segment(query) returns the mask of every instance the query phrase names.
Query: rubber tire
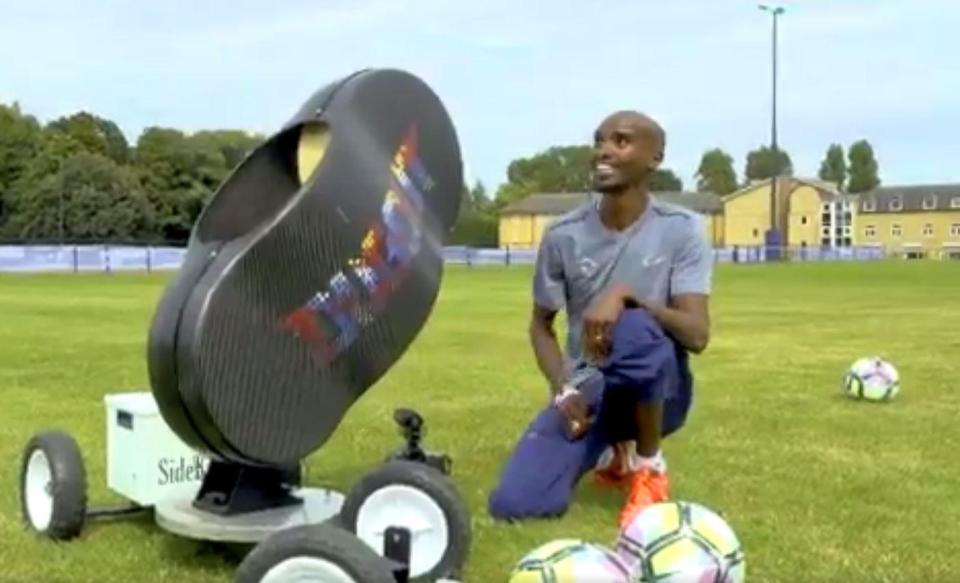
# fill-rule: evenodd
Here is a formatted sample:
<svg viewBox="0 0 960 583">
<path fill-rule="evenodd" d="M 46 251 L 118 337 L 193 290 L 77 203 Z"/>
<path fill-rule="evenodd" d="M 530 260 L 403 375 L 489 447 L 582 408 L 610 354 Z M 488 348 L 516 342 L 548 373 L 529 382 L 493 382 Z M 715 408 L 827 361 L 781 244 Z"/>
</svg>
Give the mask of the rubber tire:
<svg viewBox="0 0 960 583">
<path fill-rule="evenodd" d="M 66 541 L 78 537 L 85 525 L 87 508 L 87 490 L 86 471 L 80 450 L 75 440 L 69 435 L 61 431 L 47 431 L 35 435 L 25 447 L 21 464 L 20 490 L 21 513 L 25 523 L 30 529 L 54 540 Z M 31 456 L 38 448 L 45 454 L 50 465 L 53 503 L 52 515 L 48 528 L 38 532 L 30 521 L 26 503 L 26 481 L 28 464 Z"/>
<path fill-rule="evenodd" d="M 472 537 L 470 513 L 468 507 L 450 478 L 438 470 L 421 462 L 401 460 L 392 460 L 366 475 L 350 490 L 346 496 L 338 518 L 341 526 L 352 533 L 357 533 L 357 519 L 360 508 L 365 500 L 377 490 L 390 485 L 405 485 L 416 488 L 430 497 L 443 511 L 448 527 L 448 545 L 440 561 L 430 570 L 416 577 L 411 573 L 410 582 L 431 582 L 441 579 L 458 579 L 469 555 Z M 383 549 L 375 549 L 379 554 Z"/>
<path fill-rule="evenodd" d="M 286 560 L 297 557 L 317 557 L 334 563 L 349 574 L 358 583 L 396 583 L 388 562 L 362 541 L 330 521 L 293 527 L 272 534 L 259 543 L 242 561 L 235 574 L 234 583 L 259 583 L 272 568 Z"/>
</svg>

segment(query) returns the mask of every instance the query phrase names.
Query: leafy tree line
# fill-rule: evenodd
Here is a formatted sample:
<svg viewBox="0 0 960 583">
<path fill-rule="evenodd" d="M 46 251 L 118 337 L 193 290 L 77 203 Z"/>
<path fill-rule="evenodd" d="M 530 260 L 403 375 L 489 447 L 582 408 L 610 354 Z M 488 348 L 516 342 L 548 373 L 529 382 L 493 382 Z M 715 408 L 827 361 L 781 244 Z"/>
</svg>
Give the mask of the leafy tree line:
<svg viewBox="0 0 960 583">
<path fill-rule="evenodd" d="M 778 148 L 775 152 L 770 146 L 763 146 L 747 153 L 743 184 L 738 184 L 733 158 L 721 149 L 714 149 L 704 153 L 697 171 L 697 190 L 711 192 L 722 195 L 729 194 L 751 181 L 767 179 L 775 175 L 794 176 L 794 167 L 788 152 Z M 840 191 L 851 193 L 858 193 L 872 190 L 880 185 L 879 168 L 872 146 L 865 140 L 860 140 L 852 144 L 846 156 L 841 144 L 831 144 L 824 157 L 818 173 L 820 179 L 835 183 Z"/>
<path fill-rule="evenodd" d="M 114 122 L 88 112 L 80 112 L 42 124 L 33 116 L 23 113 L 18 105 L 0 105 L 0 239 L 36 241 L 121 240 L 185 242 L 201 209 L 233 168 L 265 138 L 237 130 L 202 131 L 191 134 L 172 128 L 150 127 L 142 131 L 135 144 L 130 144 Z"/>
<path fill-rule="evenodd" d="M 589 190 L 591 147 L 586 145 L 573 146 L 555 146 L 529 157 L 512 161 L 507 168 L 507 182 L 498 189 L 492 206 L 493 210 L 537 192 L 580 192 Z M 788 152 L 782 149 L 774 150 L 767 145 L 748 152 L 742 181 L 738 179 L 733 156 L 717 147 L 704 152 L 696 172 L 695 191 L 726 195 L 756 180 L 767 179 L 775 175 L 790 176 L 794 174 L 793 164 Z M 877 163 L 870 143 L 862 139 L 850 147 L 848 162 L 840 145 L 834 144 L 829 148 L 819 173 L 821 179 L 835 182 L 839 188 L 852 193 L 873 189 L 880 184 Z M 650 186 L 655 191 L 684 191 L 682 180 L 670 169 L 664 168 L 657 171 Z"/>
<path fill-rule="evenodd" d="M 83 111 L 42 124 L 15 105 L 0 104 L 0 240 L 43 241 L 111 240 L 185 242 L 198 215 L 228 173 L 266 137 L 237 130 L 202 131 L 190 134 L 174 128 L 149 127 L 131 145 L 113 121 Z M 590 145 L 557 146 L 511 161 L 506 170 L 507 180 L 491 196 L 481 182 L 464 189 L 460 215 L 449 243 L 492 247 L 498 243 L 498 216 L 503 207 L 537 192 L 583 192 L 590 189 L 590 161 L 592 154 Z M 733 157 L 718 147 L 704 152 L 696 172 L 694 190 L 725 195 L 755 180 L 794 173 L 789 152 L 764 146 L 747 153 L 742 180 L 738 178 Z M 840 144 L 830 144 L 819 171 L 819 178 L 834 182 L 843 190 L 853 193 L 869 190 L 880 184 L 878 166 L 871 144 L 863 139 L 851 145 L 847 153 Z M 672 169 L 662 168 L 651 181 L 654 191 L 684 191 L 683 182 Z"/>
</svg>

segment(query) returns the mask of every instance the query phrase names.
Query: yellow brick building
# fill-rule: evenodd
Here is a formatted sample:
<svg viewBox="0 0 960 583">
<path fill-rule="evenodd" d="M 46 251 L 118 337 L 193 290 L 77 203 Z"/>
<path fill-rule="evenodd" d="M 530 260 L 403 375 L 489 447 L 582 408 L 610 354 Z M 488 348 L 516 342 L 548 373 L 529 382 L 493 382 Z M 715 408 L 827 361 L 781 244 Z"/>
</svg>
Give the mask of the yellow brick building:
<svg viewBox="0 0 960 583">
<path fill-rule="evenodd" d="M 774 223 L 779 233 L 782 246 L 792 248 L 815 247 L 850 247 L 854 245 L 854 231 L 856 216 L 856 197 L 838 192 L 833 183 L 811 179 L 789 178 L 784 177 L 777 180 L 776 200 L 771 193 L 773 180 L 759 181 L 723 198 L 723 242 L 725 246 L 739 246 L 754 247 L 764 245 L 766 233 Z"/>
<path fill-rule="evenodd" d="M 860 195 L 857 208 L 858 222 L 856 240 L 859 245 L 881 245 L 891 253 L 904 257 L 923 257 L 939 259 L 945 258 L 960 259 L 960 184 L 942 184 L 893 187 L 885 187 Z"/>
<path fill-rule="evenodd" d="M 537 193 L 506 206 L 500 211 L 499 222 L 499 247 L 504 248 L 533 248 L 538 247 L 545 229 L 555 219 L 589 200 L 591 193 Z M 657 192 L 652 195 L 661 200 L 681 205 L 703 215 L 708 237 L 715 246 L 721 245 L 723 224 L 722 217 L 722 198 L 709 193 Z"/>
<path fill-rule="evenodd" d="M 881 187 L 869 192 L 853 195 L 838 192 L 832 183 L 807 179 L 783 178 L 778 181 L 778 193 L 775 211 L 771 212 L 771 180 L 762 181 L 727 196 L 723 201 L 724 245 L 759 246 L 764 244 L 764 235 L 774 216 L 782 233 L 785 246 L 796 249 L 801 247 L 838 248 L 875 246 L 883 248 L 888 254 L 899 257 L 960 258 L 960 184 L 943 184 Z"/>
</svg>

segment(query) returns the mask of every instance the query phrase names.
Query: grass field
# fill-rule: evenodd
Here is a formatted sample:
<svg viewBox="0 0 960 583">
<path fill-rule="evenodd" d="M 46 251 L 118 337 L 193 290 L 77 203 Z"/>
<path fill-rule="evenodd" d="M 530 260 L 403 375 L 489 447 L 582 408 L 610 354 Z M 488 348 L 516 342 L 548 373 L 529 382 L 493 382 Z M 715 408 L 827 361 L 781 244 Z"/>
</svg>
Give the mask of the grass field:
<svg viewBox="0 0 960 583">
<path fill-rule="evenodd" d="M 960 265 L 935 262 L 719 266 L 715 283 L 713 340 L 708 352 L 694 360 L 698 394 L 687 428 L 665 444 L 676 498 L 697 501 L 724 513 L 740 536 L 747 555 L 748 582 L 954 582 L 960 580 L 960 501 L 956 495 L 960 480 L 960 389 Z M 220 547 L 176 538 L 153 526 L 150 517 L 89 525 L 80 541 L 58 545 L 34 538 L 21 527 L 17 486 L 21 449 L 35 431 L 53 426 L 69 429 L 85 452 L 93 503 L 118 502 L 105 488 L 103 393 L 146 388 L 145 333 L 167 275 L 0 275 L 0 552 L 0 582 L 229 582 L 238 559 Z M 399 444 L 390 416 L 395 406 L 414 405 L 429 423 L 428 447 L 447 450 L 455 458 L 454 477 L 473 510 L 474 547 L 464 579 L 471 583 L 503 582 L 513 563 L 528 550 L 553 538 L 575 536 L 609 544 L 614 536 L 619 497 L 584 482 L 566 518 L 504 527 L 485 515 L 485 499 L 516 437 L 546 396 L 525 337 L 530 270 L 518 266 L 510 269 L 449 268 L 435 314 L 411 349 L 382 382 L 357 403 L 329 444 L 310 458 L 308 482 L 345 488 Z M 837 384 L 846 366 L 857 357 L 877 352 L 900 367 L 904 389 L 897 401 L 886 405 L 855 403 L 840 397 Z"/>
</svg>

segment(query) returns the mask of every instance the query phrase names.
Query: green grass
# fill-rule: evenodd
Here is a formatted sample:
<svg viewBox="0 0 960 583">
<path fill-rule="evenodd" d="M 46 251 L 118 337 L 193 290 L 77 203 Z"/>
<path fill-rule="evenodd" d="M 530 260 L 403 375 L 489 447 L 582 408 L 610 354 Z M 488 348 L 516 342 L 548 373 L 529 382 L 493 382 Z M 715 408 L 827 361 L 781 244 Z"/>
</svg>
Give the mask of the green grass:
<svg viewBox="0 0 960 583">
<path fill-rule="evenodd" d="M 931 262 L 718 267 L 715 283 L 713 341 L 707 353 L 694 359 L 698 394 L 687 428 L 666 442 L 675 498 L 697 501 L 724 513 L 743 541 L 748 561 L 748 582 L 955 582 L 960 572 L 960 504 L 955 495 L 960 479 L 959 379 L 960 375 L 960 265 Z M 218 546 L 177 538 L 154 526 L 150 517 L 90 524 L 79 541 L 58 545 L 39 540 L 22 528 L 17 486 L 21 449 L 34 431 L 53 426 L 69 429 L 85 452 L 93 503 L 118 502 L 105 488 L 104 393 L 146 388 L 145 335 L 166 275 L 0 275 L 0 485 L 0 582 L 230 581 L 238 559 Z M 455 459 L 455 479 L 473 510 L 474 540 L 465 581 L 481 583 L 503 582 L 513 563 L 528 550 L 553 538 L 575 536 L 609 544 L 614 536 L 619 497 L 583 483 L 566 518 L 508 526 L 493 523 L 485 513 L 485 500 L 513 443 L 546 395 L 524 334 L 529 304 L 529 269 L 448 269 L 436 313 L 403 360 L 354 407 L 331 441 L 309 460 L 309 483 L 346 488 L 399 443 L 390 415 L 395 406 L 414 405 L 429 422 L 428 446 L 447 450 Z M 890 358 L 902 371 L 903 393 L 887 406 L 852 402 L 839 397 L 838 382 L 845 367 L 857 357 L 876 353 Z"/>
</svg>

